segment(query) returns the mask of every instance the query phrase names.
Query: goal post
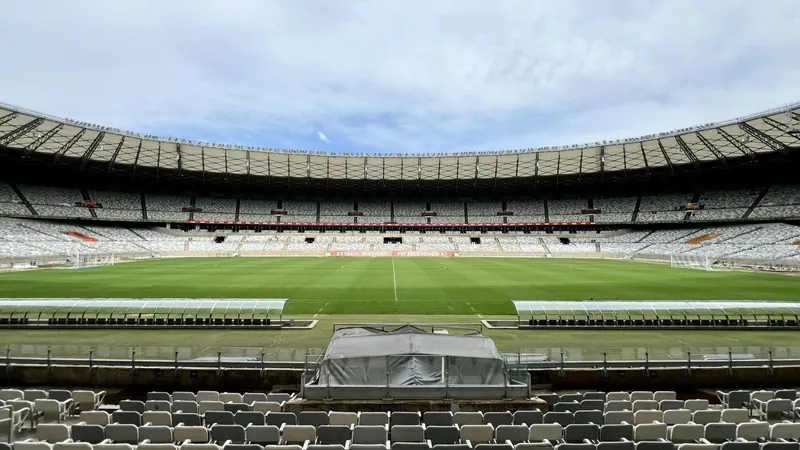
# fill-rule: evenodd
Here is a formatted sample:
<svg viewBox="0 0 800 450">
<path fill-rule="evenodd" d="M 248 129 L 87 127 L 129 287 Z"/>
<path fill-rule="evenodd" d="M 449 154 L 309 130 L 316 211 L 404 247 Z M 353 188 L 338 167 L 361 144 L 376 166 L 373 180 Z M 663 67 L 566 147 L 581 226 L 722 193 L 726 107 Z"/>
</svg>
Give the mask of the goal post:
<svg viewBox="0 0 800 450">
<path fill-rule="evenodd" d="M 713 260 L 707 255 L 697 255 L 675 254 L 670 254 L 670 266 L 680 268 L 688 268 L 704 270 L 713 270 L 712 263 L 713 265 Z"/>
<path fill-rule="evenodd" d="M 115 265 L 116 259 L 116 255 L 113 253 L 86 253 L 76 252 L 74 259 L 73 268 L 78 269 L 93 267 L 110 266 Z"/>
</svg>

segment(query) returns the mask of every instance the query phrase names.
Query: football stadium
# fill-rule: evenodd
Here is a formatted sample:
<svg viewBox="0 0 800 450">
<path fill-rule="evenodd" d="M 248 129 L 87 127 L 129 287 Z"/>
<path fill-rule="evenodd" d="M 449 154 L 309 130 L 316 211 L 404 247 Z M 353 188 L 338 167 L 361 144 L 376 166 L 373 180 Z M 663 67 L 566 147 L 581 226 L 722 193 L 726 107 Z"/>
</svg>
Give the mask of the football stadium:
<svg viewBox="0 0 800 450">
<path fill-rule="evenodd" d="M 25 83 L 42 87 L 29 106 L 12 104 L 24 96 L 0 90 L 9 103 L 0 103 L 0 450 L 800 450 L 800 164 L 800 103 L 785 103 L 737 117 L 638 136 L 507 150 L 389 151 L 383 136 L 344 113 L 339 126 L 363 134 L 350 151 L 335 148 L 323 124 L 308 125 L 323 150 L 300 150 L 241 144 L 265 139 L 243 124 L 224 126 L 226 109 L 262 88 L 279 97 L 282 85 L 268 76 L 258 89 L 243 84 L 213 93 L 220 107 L 184 128 L 179 93 L 148 85 L 144 121 L 125 119 L 129 102 L 97 110 L 108 122 L 95 123 L 61 116 L 61 111 L 93 112 L 98 94 L 65 95 L 48 104 L 54 84 L 35 77 L 19 63 Z M 406 139 L 407 117 L 371 110 L 368 81 L 346 95 Z M 141 89 L 140 57 L 118 62 L 108 55 L 108 66 L 125 65 L 131 76 L 107 78 L 96 90 Z M 249 55 L 229 66 L 224 44 L 208 39 L 202 53 L 219 53 L 220 76 L 247 77 Z M 532 114 L 533 128 L 553 128 L 574 118 L 556 114 L 578 103 L 565 93 L 547 120 Z M 512 132 L 488 111 L 473 115 L 488 124 L 452 144 L 455 149 L 492 127 Z M 631 102 L 623 121 L 650 120 L 648 104 Z M 473 76 L 472 56 L 451 49 L 460 71 Z M 301 105 L 304 127 L 317 118 L 305 108 L 335 108 L 322 100 Z M 57 88 L 76 89 L 64 60 Z M 574 121 L 599 121 L 612 110 L 599 107 Z M 399 109 L 424 102 L 403 87 Z M 297 125 L 265 116 L 263 128 L 290 129 Z M 430 117 L 449 115 L 447 91 Z M 327 37 L 315 39 L 312 52 L 322 61 Z M 158 95 L 176 103 L 172 115 L 159 108 Z M 515 72 L 498 58 L 487 65 L 501 72 Z M 192 86 L 199 64 L 179 76 Z M 170 65 L 162 58 L 159 76 L 171 78 Z M 61 36 L 68 43 L 82 32 L 78 26 Z M 273 145 L 296 142 L 275 131 Z M 448 134 L 445 120 L 424 126 Z M 252 111 L 244 108 L 231 116 L 245 122 Z M 144 133 L 111 125 L 140 123 Z M 638 60 L 626 69 L 645 79 Z M 471 86 L 461 93 L 471 101 L 480 97 Z M 676 89 L 665 110 L 689 90 Z M 311 63 L 321 81 L 333 76 Z M 523 52 L 512 52 L 515 59 L 537 59 Z M 14 25 L 0 16 L 0 30 Z M 264 21 L 267 37 L 277 25 Z M 233 13 L 214 22 L 235 21 Z"/>
</svg>

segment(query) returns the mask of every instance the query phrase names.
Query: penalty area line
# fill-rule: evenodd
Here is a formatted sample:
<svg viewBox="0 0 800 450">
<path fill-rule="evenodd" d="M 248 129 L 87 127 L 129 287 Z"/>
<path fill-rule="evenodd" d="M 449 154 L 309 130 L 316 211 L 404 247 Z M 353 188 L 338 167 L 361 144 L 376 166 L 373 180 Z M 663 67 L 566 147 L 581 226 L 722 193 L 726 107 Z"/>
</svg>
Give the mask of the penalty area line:
<svg viewBox="0 0 800 450">
<path fill-rule="evenodd" d="M 477 317 L 480 317 L 478 318 L 483 319 L 482 315 L 481 314 L 477 314 L 477 310 L 471 305 L 469 305 L 471 310 L 476 313 Z"/>
</svg>

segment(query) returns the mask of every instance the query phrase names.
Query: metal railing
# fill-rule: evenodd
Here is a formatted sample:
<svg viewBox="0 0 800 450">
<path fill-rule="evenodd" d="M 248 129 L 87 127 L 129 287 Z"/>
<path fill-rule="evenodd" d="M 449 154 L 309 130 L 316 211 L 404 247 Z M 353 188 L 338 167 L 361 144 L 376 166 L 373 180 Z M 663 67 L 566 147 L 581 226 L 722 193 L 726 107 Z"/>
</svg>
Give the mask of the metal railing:
<svg viewBox="0 0 800 450">
<path fill-rule="evenodd" d="M 0 364 L 7 367 L 18 365 L 70 366 L 77 367 L 164 368 L 248 369 L 253 370 L 281 369 L 302 371 L 318 367 L 325 349 L 312 348 L 263 347 L 259 348 L 235 347 L 133 347 L 11 344 L 0 347 Z M 632 368 L 652 369 L 665 368 L 708 368 L 773 367 L 800 366 L 800 346 L 754 347 L 741 346 L 721 347 L 683 347 L 646 348 L 642 347 L 606 348 L 527 348 L 502 354 L 510 368 L 530 370 L 561 370 L 594 368 L 602 370 Z"/>
</svg>

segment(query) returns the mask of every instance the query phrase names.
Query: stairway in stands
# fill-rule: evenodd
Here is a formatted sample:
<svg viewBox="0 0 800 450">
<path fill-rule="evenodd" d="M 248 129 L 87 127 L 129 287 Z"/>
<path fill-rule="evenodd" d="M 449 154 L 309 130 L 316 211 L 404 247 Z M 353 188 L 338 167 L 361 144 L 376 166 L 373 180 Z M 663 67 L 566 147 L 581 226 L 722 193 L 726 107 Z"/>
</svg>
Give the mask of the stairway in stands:
<svg viewBox="0 0 800 450">
<path fill-rule="evenodd" d="M 20 199 L 30 212 L 32 216 L 38 216 L 37 212 L 32 205 L 27 199 L 17 185 L 9 183 L 9 185 L 14 191 Z"/>
<path fill-rule="evenodd" d="M 87 189 L 83 188 L 80 189 L 80 190 L 83 200 L 87 202 L 91 202 L 92 200 Z M 96 212 L 94 208 L 87 208 L 90 212 L 91 217 L 97 219 L 98 217 Z"/>
<path fill-rule="evenodd" d="M 768 188 L 763 189 L 759 194 L 752 204 L 745 213 L 743 217 L 744 219 L 749 218 L 749 217 L 753 211 L 760 203 L 768 192 L 770 187 L 766 187 Z"/>
<path fill-rule="evenodd" d="M 552 255 L 552 253 L 549 248 L 546 244 L 543 238 L 539 237 L 541 238 L 538 238 L 541 245 L 544 249 L 547 255 Z"/>
</svg>

